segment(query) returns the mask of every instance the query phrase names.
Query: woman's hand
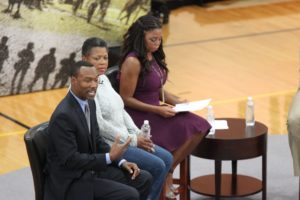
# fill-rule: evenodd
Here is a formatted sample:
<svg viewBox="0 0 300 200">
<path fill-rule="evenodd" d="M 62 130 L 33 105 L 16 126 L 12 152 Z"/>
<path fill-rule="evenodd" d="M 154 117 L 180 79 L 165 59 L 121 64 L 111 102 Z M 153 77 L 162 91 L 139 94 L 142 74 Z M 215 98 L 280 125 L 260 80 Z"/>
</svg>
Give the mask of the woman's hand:
<svg viewBox="0 0 300 200">
<path fill-rule="evenodd" d="M 172 117 L 175 116 L 176 112 L 173 108 L 172 106 L 165 104 L 161 106 L 158 106 L 157 110 L 157 114 L 158 114 L 166 118 Z"/>
<path fill-rule="evenodd" d="M 154 145 L 151 139 L 148 138 L 143 136 L 144 135 L 138 135 L 137 138 L 137 145 L 138 147 L 147 151 L 152 152 L 154 147 Z"/>
</svg>

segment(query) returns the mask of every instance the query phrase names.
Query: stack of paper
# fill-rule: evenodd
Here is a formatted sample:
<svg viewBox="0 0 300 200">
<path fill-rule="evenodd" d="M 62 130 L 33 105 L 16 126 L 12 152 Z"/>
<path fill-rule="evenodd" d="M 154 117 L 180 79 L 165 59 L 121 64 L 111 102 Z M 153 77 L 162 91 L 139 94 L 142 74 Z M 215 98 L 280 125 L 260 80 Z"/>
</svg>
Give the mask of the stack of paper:
<svg viewBox="0 0 300 200">
<path fill-rule="evenodd" d="M 211 100 L 212 99 L 205 99 L 207 100 L 202 100 L 198 101 L 190 102 L 185 103 L 177 104 L 172 108 L 177 112 L 182 112 L 193 111 L 200 110 L 208 106 Z"/>
</svg>

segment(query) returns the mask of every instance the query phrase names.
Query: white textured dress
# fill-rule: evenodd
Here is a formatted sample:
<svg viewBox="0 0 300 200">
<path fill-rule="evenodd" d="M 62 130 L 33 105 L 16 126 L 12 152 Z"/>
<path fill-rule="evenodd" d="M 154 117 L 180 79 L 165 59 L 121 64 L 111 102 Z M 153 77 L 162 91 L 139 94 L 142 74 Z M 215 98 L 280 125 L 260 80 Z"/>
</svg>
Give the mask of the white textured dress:
<svg viewBox="0 0 300 200">
<path fill-rule="evenodd" d="M 137 146 L 137 136 L 140 132 L 139 127 L 138 129 L 129 115 L 125 110 L 123 101 L 119 94 L 113 89 L 109 80 L 105 75 L 100 75 L 98 81 L 99 82 L 95 98 L 97 119 L 100 131 L 100 133 L 104 138 L 107 143 L 111 145 L 114 142 L 115 138 L 119 133 L 120 137 L 121 135 L 120 140 L 122 143 L 126 141 L 128 137 L 131 137 L 131 141 L 130 146 Z"/>
</svg>

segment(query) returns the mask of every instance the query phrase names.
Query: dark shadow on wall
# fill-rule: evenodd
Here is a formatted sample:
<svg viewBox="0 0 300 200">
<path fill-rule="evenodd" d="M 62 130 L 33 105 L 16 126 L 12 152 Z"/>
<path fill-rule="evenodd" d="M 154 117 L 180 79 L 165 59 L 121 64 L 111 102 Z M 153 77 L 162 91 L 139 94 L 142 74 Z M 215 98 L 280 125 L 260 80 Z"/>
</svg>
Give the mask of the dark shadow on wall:
<svg viewBox="0 0 300 200">
<path fill-rule="evenodd" d="M 42 90 L 46 90 L 48 88 L 46 88 L 49 76 L 54 70 L 56 66 L 56 58 L 55 56 L 56 48 L 51 48 L 49 52 L 49 54 L 44 55 L 39 61 L 37 66 L 35 69 L 35 74 L 33 80 L 29 86 L 28 85 L 29 92 L 32 92 L 32 89 L 36 82 L 37 81 L 41 78 L 43 79 L 43 85 Z"/>
<path fill-rule="evenodd" d="M 7 44 L 6 46 L 8 39 L 8 37 L 7 36 L 3 36 L 1 39 L 0 48 L 0 74 L 1 72 L 3 67 L 4 61 L 6 61 L 9 57 L 9 52 Z"/>
<path fill-rule="evenodd" d="M 18 55 L 19 59 L 14 65 L 15 72 L 13 77 L 11 85 L 11 89 L 10 94 L 15 94 L 19 94 L 21 90 L 23 84 L 24 78 L 30 66 L 31 62 L 33 62 L 35 58 L 35 56 L 32 50 L 33 50 L 34 46 L 34 43 L 30 42 L 29 41 L 26 48 L 18 52 Z M 18 84 L 16 93 L 14 93 L 15 86 L 15 82 L 19 74 L 20 73 L 19 83 Z"/>
<path fill-rule="evenodd" d="M 72 52 L 68 58 L 65 58 L 60 61 L 61 67 L 59 71 L 55 76 L 55 79 L 53 84 L 51 88 L 54 89 L 59 82 L 61 84 L 57 87 L 59 88 L 62 88 L 66 86 L 66 84 L 68 81 L 69 76 L 71 68 L 75 63 L 76 61 L 75 62 L 76 53 L 74 52 Z"/>
</svg>

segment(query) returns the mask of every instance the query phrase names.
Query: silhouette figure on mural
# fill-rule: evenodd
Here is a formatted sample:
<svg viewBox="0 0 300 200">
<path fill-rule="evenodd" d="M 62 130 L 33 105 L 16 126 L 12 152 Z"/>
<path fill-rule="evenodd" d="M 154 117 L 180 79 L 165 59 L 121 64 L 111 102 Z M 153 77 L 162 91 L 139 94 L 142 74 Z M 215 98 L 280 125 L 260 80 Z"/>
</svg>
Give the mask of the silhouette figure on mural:
<svg viewBox="0 0 300 200">
<path fill-rule="evenodd" d="M 87 22 L 89 23 L 99 3 L 100 8 L 99 9 L 99 16 L 100 14 L 99 22 L 103 22 L 107 12 L 107 10 L 110 4 L 111 0 L 95 0 L 94 2 L 89 5 L 88 9 Z"/>
<path fill-rule="evenodd" d="M 87 15 L 87 22 L 90 23 L 92 17 L 94 12 L 95 12 L 96 9 L 98 4 L 97 3 L 96 1 L 95 1 L 91 3 L 88 8 Z"/>
<path fill-rule="evenodd" d="M 34 61 L 35 57 L 33 51 L 32 51 L 34 47 L 34 43 L 30 42 L 27 44 L 27 48 L 22 50 L 19 52 L 18 53 L 18 57 L 20 58 L 14 65 L 15 72 L 12 80 L 11 91 L 11 92 L 9 93 L 14 94 L 14 87 L 16 79 L 19 73 L 21 72 L 21 74 L 20 76 L 16 94 L 20 94 L 19 93 L 21 90 L 23 81 L 26 73 L 30 66 L 30 63 Z"/>
<path fill-rule="evenodd" d="M 83 4 L 83 1 L 85 0 L 74 0 L 73 3 L 73 14 L 75 15 L 79 7 L 80 8 L 81 8 Z"/>
<path fill-rule="evenodd" d="M 1 72 L 3 67 L 4 61 L 8 59 L 9 57 L 9 52 L 7 44 L 6 46 L 8 39 L 8 37 L 7 36 L 3 36 L 1 39 L 0 48 L 0 72 Z"/>
<path fill-rule="evenodd" d="M 73 0 L 63 0 L 65 1 L 61 1 L 66 4 L 71 4 L 72 5 L 73 4 Z"/>
<path fill-rule="evenodd" d="M 72 65 L 73 67 L 75 63 L 75 59 L 76 53 L 74 52 L 70 54 L 69 58 L 65 58 L 60 61 L 61 67 L 58 73 L 56 74 L 54 84 L 52 85 L 52 89 L 56 87 L 56 85 L 60 82 L 59 88 L 61 88 L 65 86 L 68 80 L 68 78 L 70 74 L 70 69 Z"/>
<path fill-rule="evenodd" d="M 99 22 L 103 23 L 101 22 L 103 22 L 105 17 L 107 13 L 107 10 L 110 4 L 111 0 L 101 0 L 100 3 L 100 9 L 99 11 L 100 15 Z"/>
<path fill-rule="evenodd" d="M 17 12 L 16 10 L 15 14 L 12 15 L 14 19 L 15 18 L 19 18 L 21 17 L 20 12 L 20 7 L 23 0 L 8 0 L 8 6 L 3 12 L 7 13 L 11 13 L 13 10 L 15 4 L 17 4 Z"/>
<path fill-rule="evenodd" d="M 124 18 L 127 18 L 126 22 L 126 26 L 127 25 L 131 15 L 133 13 L 137 10 L 139 9 L 143 9 L 143 10 L 147 11 L 147 8 L 144 7 L 144 5 L 147 5 L 149 0 L 129 0 L 125 5 L 121 11 L 118 17 L 119 18 L 121 22 Z M 124 12 L 126 13 L 125 16 L 121 17 L 121 16 Z M 136 16 L 135 16 L 134 21 L 136 17 L 137 19 L 138 13 L 137 11 Z"/>
<path fill-rule="evenodd" d="M 55 56 L 56 48 L 51 48 L 49 54 L 44 55 L 39 61 L 36 68 L 35 69 L 35 74 L 34 78 L 32 82 L 28 87 L 29 91 L 31 92 L 34 85 L 38 79 L 42 78 L 44 82 L 43 83 L 43 90 L 46 90 L 49 74 L 53 72 L 55 68 L 56 64 L 56 60 Z"/>
<path fill-rule="evenodd" d="M 42 10 L 42 8 L 41 4 L 43 0 L 24 0 L 24 3 L 29 9 L 33 9 L 35 7 L 39 9 L 40 10 Z M 43 3 L 45 3 L 44 1 Z"/>
</svg>

